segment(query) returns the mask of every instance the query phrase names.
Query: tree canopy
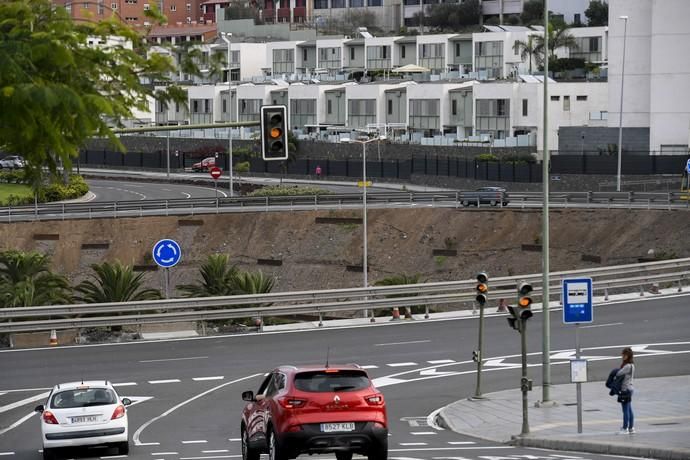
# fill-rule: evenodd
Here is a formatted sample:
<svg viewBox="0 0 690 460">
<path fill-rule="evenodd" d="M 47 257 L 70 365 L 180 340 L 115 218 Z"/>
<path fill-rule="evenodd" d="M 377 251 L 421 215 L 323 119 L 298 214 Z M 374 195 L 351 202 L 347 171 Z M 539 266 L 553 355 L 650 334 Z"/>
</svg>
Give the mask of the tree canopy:
<svg viewBox="0 0 690 460">
<path fill-rule="evenodd" d="M 544 21 L 543 13 L 544 11 L 544 4 L 543 0 L 529 0 L 524 3 L 523 10 L 521 17 L 522 23 L 526 25 L 542 24 Z"/>
<path fill-rule="evenodd" d="M 604 26 L 608 25 L 608 3 L 604 2 L 600 0 L 592 0 L 588 7 L 585 11 L 585 15 L 588 20 L 588 26 Z"/>
<path fill-rule="evenodd" d="M 143 84 L 145 80 L 168 82 L 173 65 L 169 58 L 156 54 L 146 56 L 144 37 L 115 18 L 96 22 L 88 20 L 74 21 L 64 7 L 53 5 L 50 0 L 11 0 L 0 2 L 0 150 L 22 155 L 27 161 L 26 173 L 36 188 L 46 168 L 52 175 L 57 175 L 60 164 L 69 169 L 80 148 L 87 139 L 96 136 L 110 138 L 120 150 L 125 150 L 113 133 L 111 127 L 132 116 L 133 109 L 148 110 L 150 97 L 165 101 L 184 101 L 182 89 L 170 84 L 164 92 L 156 92 L 153 87 Z M 149 16 L 160 18 L 154 11 Z"/>
<path fill-rule="evenodd" d="M 456 31 L 464 27 L 479 24 L 480 8 L 478 0 L 468 0 L 459 4 L 439 4 L 433 5 L 427 8 L 422 21 L 423 26 L 431 27 L 443 31 Z M 414 14 L 418 20 L 421 13 Z"/>
</svg>

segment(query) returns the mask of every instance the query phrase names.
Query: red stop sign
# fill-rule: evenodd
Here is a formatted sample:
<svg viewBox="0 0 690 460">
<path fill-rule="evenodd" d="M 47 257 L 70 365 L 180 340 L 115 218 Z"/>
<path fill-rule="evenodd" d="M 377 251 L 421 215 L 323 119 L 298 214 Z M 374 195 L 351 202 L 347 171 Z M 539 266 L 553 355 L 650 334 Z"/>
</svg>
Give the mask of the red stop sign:
<svg viewBox="0 0 690 460">
<path fill-rule="evenodd" d="M 209 170 L 211 177 L 215 180 L 216 180 L 221 177 L 222 171 L 219 167 L 213 167 Z"/>
</svg>

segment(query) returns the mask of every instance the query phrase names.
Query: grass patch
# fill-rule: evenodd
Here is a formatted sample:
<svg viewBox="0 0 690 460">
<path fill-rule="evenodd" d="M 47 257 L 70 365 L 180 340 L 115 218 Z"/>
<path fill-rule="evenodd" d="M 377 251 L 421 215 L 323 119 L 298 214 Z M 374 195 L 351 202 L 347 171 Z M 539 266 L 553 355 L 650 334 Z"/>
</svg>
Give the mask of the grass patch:
<svg viewBox="0 0 690 460">
<path fill-rule="evenodd" d="M 33 199 L 33 193 L 30 187 L 26 185 L 20 184 L 14 184 L 0 183 L 0 204 L 4 205 L 6 206 L 10 200 L 10 197 L 19 197 L 22 199 Z"/>
</svg>

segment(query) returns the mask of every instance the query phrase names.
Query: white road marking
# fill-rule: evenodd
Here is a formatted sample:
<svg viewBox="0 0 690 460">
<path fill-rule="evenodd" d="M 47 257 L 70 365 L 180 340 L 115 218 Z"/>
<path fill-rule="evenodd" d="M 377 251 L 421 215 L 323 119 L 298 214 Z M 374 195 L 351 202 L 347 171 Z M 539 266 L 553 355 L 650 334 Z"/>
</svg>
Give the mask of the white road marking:
<svg viewBox="0 0 690 460">
<path fill-rule="evenodd" d="M 183 445 L 184 444 L 198 444 L 207 443 L 207 440 L 188 440 L 186 441 L 181 441 Z"/>
<path fill-rule="evenodd" d="M 153 456 L 157 456 L 172 455 L 178 455 L 178 452 L 155 452 L 150 454 Z"/>
<path fill-rule="evenodd" d="M 491 359 L 484 362 L 483 366 L 486 367 L 504 367 L 509 368 L 516 367 L 520 367 L 521 363 L 504 363 L 505 358 L 500 358 L 502 359 Z M 552 357 L 552 359 L 556 359 L 554 358 Z"/>
<path fill-rule="evenodd" d="M 156 380 L 148 381 L 149 384 L 156 384 L 175 383 L 180 383 L 180 380 L 178 379 L 167 379 L 165 380 Z"/>
<path fill-rule="evenodd" d="M 219 449 L 217 450 L 203 450 L 200 452 L 205 453 L 226 453 L 230 451 L 226 449 Z"/>
<path fill-rule="evenodd" d="M 185 195 L 185 198 L 190 199 L 192 195 L 186 192 L 179 192 L 184 195 Z"/>
<path fill-rule="evenodd" d="M 103 460 L 106 459 L 125 458 L 129 457 L 127 456 L 129 455 L 112 455 L 110 456 L 103 456 L 99 458 Z"/>
<path fill-rule="evenodd" d="M 467 441 L 449 441 L 448 444 L 453 445 L 471 445 L 476 444 L 475 442 Z"/>
<path fill-rule="evenodd" d="M 141 443 L 138 445 L 143 446 L 157 446 L 161 444 L 158 442 L 149 442 L 147 443 Z"/>
<path fill-rule="evenodd" d="M 480 449 L 484 450 L 509 449 L 515 449 L 515 446 L 477 446 L 475 447 L 443 447 L 421 448 L 416 448 L 394 449 L 389 449 L 389 452 L 397 452 L 420 451 L 438 451 L 461 450 L 473 450 Z"/>
<path fill-rule="evenodd" d="M 427 363 L 432 364 L 445 364 L 454 363 L 455 361 L 451 359 L 442 359 L 440 360 L 431 360 L 427 361 Z"/>
<path fill-rule="evenodd" d="M 437 435 L 437 433 L 435 432 L 411 432 L 412 435 Z"/>
<path fill-rule="evenodd" d="M 596 328 L 605 327 L 615 326 L 625 324 L 622 322 L 616 322 L 616 323 L 596 324 L 595 325 L 581 326 L 580 329 Z"/>
<path fill-rule="evenodd" d="M 234 455 L 223 455 L 211 456 L 189 457 L 180 457 L 180 460 L 201 460 L 209 459 L 230 458 L 238 458 L 243 456 L 241 454 L 237 455 L 238 454 Z"/>
<path fill-rule="evenodd" d="M 1 435 L 15 428 L 23 423 L 29 419 L 33 416 L 37 414 L 36 412 L 31 412 L 7 427 L 0 430 L 0 435 Z"/>
<path fill-rule="evenodd" d="M 240 442 L 241 440 L 241 438 L 229 438 L 228 441 L 233 442 Z"/>
<path fill-rule="evenodd" d="M 388 346 L 399 345 L 412 344 L 425 343 L 429 343 L 432 341 L 430 340 L 417 340 L 415 341 L 396 342 L 375 344 L 375 346 Z"/>
<path fill-rule="evenodd" d="M 200 377 L 192 378 L 193 381 L 206 381 L 219 380 L 223 380 L 224 378 L 224 376 L 212 376 L 210 377 Z"/>
<path fill-rule="evenodd" d="M 144 363 L 163 362 L 176 361 L 191 360 L 202 359 L 206 359 L 209 357 L 207 356 L 198 356 L 196 357 L 192 357 L 172 358 L 162 359 L 142 360 L 138 362 L 140 363 Z"/>
<path fill-rule="evenodd" d="M 429 445 L 425 442 L 408 442 L 404 443 L 402 442 L 398 444 L 402 446 L 424 446 Z"/>
<path fill-rule="evenodd" d="M 116 387 L 137 386 L 136 385 L 138 384 L 135 382 L 126 382 L 122 383 L 114 383 L 113 386 Z"/>
<path fill-rule="evenodd" d="M 228 194 L 220 189 L 217 190 L 217 191 L 219 195 L 223 195 L 221 196 L 226 197 L 228 196 Z M 214 191 L 217 189 L 206 187 L 198 187 L 198 186 L 195 188 L 202 189 L 203 189 L 216 192 Z"/>
<path fill-rule="evenodd" d="M 33 402 L 46 398 L 49 394 L 49 392 L 45 392 L 37 395 L 32 396 L 16 402 L 0 407 L 0 413 L 3 413 Z"/>
<path fill-rule="evenodd" d="M 140 437 L 142 432 L 149 426 L 156 421 L 170 414 L 176 410 L 196 400 L 221 388 L 262 375 L 259 373 L 230 381 L 214 387 L 205 391 L 174 406 L 160 415 L 149 420 L 140 426 L 134 433 L 133 438 L 135 445 L 141 445 Z"/>
<path fill-rule="evenodd" d="M 429 414 L 426 419 L 427 423 L 427 425 L 439 431 L 444 431 L 444 428 L 439 425 L 436 421 L 438 415 L 443 408 L 439 408 Z"/>
<path fill-rule="evenodd" d="M 0 456 L 6 456 L 15 455 L 15 452 L 0 452 Z"/>
<path fill-rule="evenodd" d="M 415 366 L 418 364 L 414 362 L 402 362 L 400 363 L 393 363 L 387 364 L 387 366 L 392 367 L 398 367 L 411 366 Z"/>
<path fill-rule="evenodd" d="M 375 365 L 365 365 L 363 366 L 359 366 L 363 369 L 376 369 L 379 367 Z"/>
</svg>

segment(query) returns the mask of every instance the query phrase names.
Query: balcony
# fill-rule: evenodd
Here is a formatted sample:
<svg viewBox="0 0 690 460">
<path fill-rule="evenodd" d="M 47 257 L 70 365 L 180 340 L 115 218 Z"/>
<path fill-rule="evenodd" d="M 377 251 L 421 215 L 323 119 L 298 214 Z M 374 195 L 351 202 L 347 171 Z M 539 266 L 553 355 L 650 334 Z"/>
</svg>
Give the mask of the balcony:
<svg viewBox="0 0 690 460">
<path fill-rule="evenodd" d="M 293 22 L 305 22 L 307 17 L 306 11 L 306 7 L 295 7 L 293 10 Z"/>
<path fill-rule="evenodd" d="M 289 8 L 279 8 L 278 11 L 278 22 L 291 22 L 291 9 Z"/>
</svg>

